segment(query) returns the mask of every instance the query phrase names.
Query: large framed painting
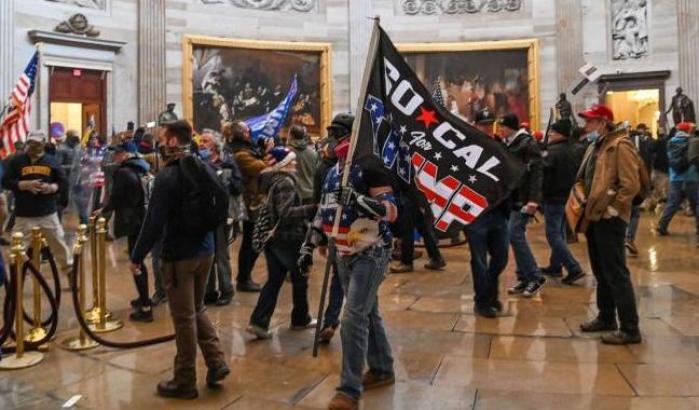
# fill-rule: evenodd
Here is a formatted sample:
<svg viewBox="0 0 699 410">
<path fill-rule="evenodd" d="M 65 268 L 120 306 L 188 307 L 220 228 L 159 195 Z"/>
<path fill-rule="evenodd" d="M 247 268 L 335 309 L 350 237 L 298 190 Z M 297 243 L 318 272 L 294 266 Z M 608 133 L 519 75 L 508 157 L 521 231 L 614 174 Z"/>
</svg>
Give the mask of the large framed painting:
<svg viewBox="0 0 699 410">
<path fill-rule="evenodd" d="M 330 122 L 332 95 L 330 65 L 331 45 L 327 43 L 285 42 L 229 39 L 199 36 L 185 36 L 183 47 L 184 58 L 183 69 L 183 105 L 185 118 L 191 121 L 196 130 L 211 129 L 218 130 L 223 122 L 235 120 L 247 120 L 273 112 L 284 112 L 285 116 L 281 133 L 292 124 L 305 125 L 311 135 L 317 136 Z"/>
<path fill-rule="evenodd" d="M 520 40 L 450 43 L 405 43 L 396 45 L 400 51 L 428 89 L 433 90 L 439 85 L 445 105 L 451 112 L 469 121 L 473 121 L 475 113 L 486 106 L 497 116 L 510 112 L 516 113 L 521 121 L 529 121 L 535 130 L 539 125 L 538 66 L 538 39 L 522 39 Z"/>
</svg>

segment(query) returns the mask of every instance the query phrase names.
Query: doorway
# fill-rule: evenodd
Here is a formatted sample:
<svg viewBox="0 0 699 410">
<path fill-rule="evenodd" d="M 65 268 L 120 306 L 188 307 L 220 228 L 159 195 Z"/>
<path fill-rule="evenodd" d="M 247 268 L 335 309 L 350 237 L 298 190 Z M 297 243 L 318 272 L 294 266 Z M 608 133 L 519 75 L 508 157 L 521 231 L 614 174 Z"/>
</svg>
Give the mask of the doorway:
<svg viewBox="0 0 699 410">
<path fill-rule="evenodd" d="M 616 118 L 623 121 L 628 121 L 631 127 L 635 128 L 640 124 L 644 124 L 650 129 L 652 136 L 657 136 L 660 117 L 660 93 L 658 89 L 639 89 L 641 90 L 617 91 L 607 91 L 605 98 L 605 102 L 612 110 Z"/>
<path fill-rule="evenodd" d="M 49 67 L 49 83 L 50 123 L 58 122 L 63 124 L 65 131 L 72 130 L 76 131 L 83 141 L 89 136 L 90 132 L 94 130 L 102 135 L 106 135 L 106 99 L 105 72 L 101 71 L 64 67 Z"/>
</svg>

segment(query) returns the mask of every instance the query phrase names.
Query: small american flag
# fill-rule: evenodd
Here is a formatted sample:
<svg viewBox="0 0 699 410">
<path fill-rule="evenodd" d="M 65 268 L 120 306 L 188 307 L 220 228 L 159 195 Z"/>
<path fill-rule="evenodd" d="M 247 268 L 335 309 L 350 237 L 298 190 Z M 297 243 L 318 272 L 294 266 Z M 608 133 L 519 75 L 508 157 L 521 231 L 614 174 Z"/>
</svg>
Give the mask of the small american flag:
<svg viewBox="0 0 699 410">
<path fill-rule="evenodd" d="M 435 80 L 432 98 L 433 98 L 434 102 L 440 106 L 445 107 L 445 101 L 441 90 L 440 77 L 437 77 Z"/>
<path fill-rule="evenodd" d="M 39 57 L 39 53 L 37 50 L 22 73 L 11 94 L 9 100 L 6 113 L 0 125 L 0 141 L 2 145 L 0 149 L 0 157 L 4 158 L 9 155 L 15 152 L 15 142 L 24 140 L 29 131 L 29 125 L 31 110 L 31 96 L 34 90 L 38 67 Z"/>
</svg>

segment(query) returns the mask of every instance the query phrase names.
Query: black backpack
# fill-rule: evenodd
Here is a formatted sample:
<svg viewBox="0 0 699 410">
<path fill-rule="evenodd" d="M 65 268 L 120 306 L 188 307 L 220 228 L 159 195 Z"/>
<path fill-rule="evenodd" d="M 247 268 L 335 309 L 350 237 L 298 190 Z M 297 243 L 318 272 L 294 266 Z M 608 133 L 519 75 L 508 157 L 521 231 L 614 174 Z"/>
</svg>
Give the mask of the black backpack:
<svg viewBox="0 0 699 410">
<path fill-rule="evenodd" d="M 178 224 L 181 230 L 185 233 L 198 236 L 214 230 L 227 221 L 229 202 L 229 193 L 213 167 L 205 163 L 196 156 L 186 156 L 179 161 L 180 184 L 182 191 L 182 201 Z"/>
<path fill-rule="evenodd" d="M 689 156 L 688 154 L 689 142 L 687 138 L 682 141 L 672 141 L 668 142 L 669 165 L 672 170 L 679 174 L 686 172 L 690 166 Z"/>
</svg>

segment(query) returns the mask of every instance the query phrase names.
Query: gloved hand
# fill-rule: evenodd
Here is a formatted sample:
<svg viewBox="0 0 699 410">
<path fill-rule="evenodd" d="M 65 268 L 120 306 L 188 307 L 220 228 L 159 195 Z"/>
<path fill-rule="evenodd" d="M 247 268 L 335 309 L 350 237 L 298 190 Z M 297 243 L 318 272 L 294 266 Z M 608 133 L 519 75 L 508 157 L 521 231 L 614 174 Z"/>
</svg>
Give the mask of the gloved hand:
<svg viewBox="0 0 699 410">
<path fill-rule="evenodd" d="M 297 264 L 300 274 L 307 277 L 310 271 L 310 268 L 313 264 L 313 248 L 311 245 L 304 243 L 300 250 L 300 255 L 297 260 Z"/>
<path fill-rule="evenodd" d="M 355 204 L 359 195 L 351 186 L 347 186 L 345 187 L 341 187 L 337 189 L 336 194 L 337 200 L 340 205 L 344 207 L 349 207 Z"/>
</svg>

